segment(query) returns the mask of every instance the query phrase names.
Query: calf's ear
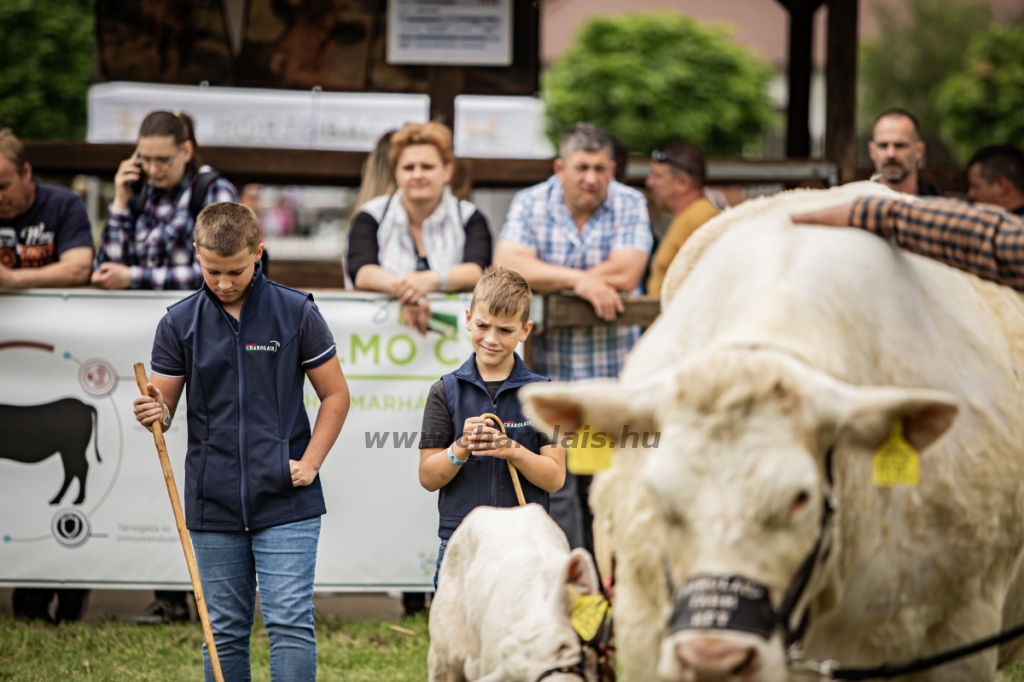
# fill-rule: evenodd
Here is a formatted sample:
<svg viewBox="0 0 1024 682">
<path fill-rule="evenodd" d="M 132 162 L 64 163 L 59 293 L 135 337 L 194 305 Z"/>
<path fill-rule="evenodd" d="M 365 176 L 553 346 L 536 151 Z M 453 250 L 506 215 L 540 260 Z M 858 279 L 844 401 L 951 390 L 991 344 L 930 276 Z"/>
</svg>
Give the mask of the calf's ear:
<svg viewBox="0 0 1024 682">
<path fill-rule="evenodd" d="M 952 426 L 958 411 L 958 403 L 953 395 L 945 391 L 926 389 L 909 389 L 890 387 L 854 388 L 846 403 L 840 426 L 842 434 L 865 445 L 873 452 L 890 436 L 894 421 L 902 420 L 904 438 L 918 451 L 922 451 L 937 441 Z"/>
<path fill-rule="evenodd" d="M 624 426 L 629 426 L 630 431 L 654 431 L 654 411 L 659 393 L 654 386 L 628 386 L 614 380 L 587 380 L 575 382 L 563 382 L 533 383 L 521 388 L 518 395 L 526 414 L 533 419 L 538 430 L 542 427 L 550 434 L 557 425 L 560 434 L 582 431 L 586 426 L 592 431 L 601 431 L 616 437 Z"/>
<path fill-rule="evenodd" d="M 599 578 L 592 558 L 589 552 L 582 548 L 575 548 L 570 554 L 566 569 L 566 584 L 580 594 L 589 595 L 599 593 Z"/>
</svg>

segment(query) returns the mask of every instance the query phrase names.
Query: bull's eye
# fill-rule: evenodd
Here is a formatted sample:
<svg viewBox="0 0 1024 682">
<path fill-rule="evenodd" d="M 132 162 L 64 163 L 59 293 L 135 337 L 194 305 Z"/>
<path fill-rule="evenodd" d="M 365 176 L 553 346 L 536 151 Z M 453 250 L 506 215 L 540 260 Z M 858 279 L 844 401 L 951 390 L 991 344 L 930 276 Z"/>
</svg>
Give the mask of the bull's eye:
<svg viewBox="0 0 1024 682">
<path fill-rule="evenodd" d="M 787 516 L 787 520 L 792 520 L 800 511 L 806 507 L 810 500 L 810 493 L 805 490 L 801 490 L 795 496 L 790 506 Z"/>
</svg>

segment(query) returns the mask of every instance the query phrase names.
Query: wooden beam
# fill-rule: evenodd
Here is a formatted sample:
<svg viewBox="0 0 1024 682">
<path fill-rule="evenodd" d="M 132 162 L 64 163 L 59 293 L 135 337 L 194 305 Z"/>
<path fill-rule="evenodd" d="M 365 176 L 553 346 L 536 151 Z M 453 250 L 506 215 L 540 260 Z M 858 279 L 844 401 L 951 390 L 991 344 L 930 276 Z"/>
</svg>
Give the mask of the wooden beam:
<svg viewBox="0 0 1024 682">
<path fill-rule="evenodd" d="M 857 53 L 858 43 L 858 0 L 827 0 L 828 8 L 826 84 L 826 114 L 825 159 L 838 165 L 842 183 L 851 181 L 856 170 Z"/>
<path fill-rule="evenodd" d="M 464 91 L 466 71 L 464 67 L 456 66 L 432 66 L 427 66 L 427 93 L 430 98 L 430 116 L 432 121 L 441 123 L 454 130 L 455 112 L 455 98 Z"/>
<path fill-rule="evenodd" d="M 810 156 L 810 140 L 809 117 L 811 75 L 812 71 L 813 17 L 822 0 L 788 0 L 784 4 L 790 13 L 789 32 L 787 128 L 786 155 L 790 158 L 806 158 Z"/>
<path fill-rule="evenodd" d="M 633 325 L 650 326 L 660 313 L 660 299 L 656 297 L 623 297 L 624 311 L 612 323 L 599 318 L 589 302 L 572 294 L 561 293 L 545 295 L 545 326 L 550 328 L 589 326 L 629 326 Z"/>
</svg>

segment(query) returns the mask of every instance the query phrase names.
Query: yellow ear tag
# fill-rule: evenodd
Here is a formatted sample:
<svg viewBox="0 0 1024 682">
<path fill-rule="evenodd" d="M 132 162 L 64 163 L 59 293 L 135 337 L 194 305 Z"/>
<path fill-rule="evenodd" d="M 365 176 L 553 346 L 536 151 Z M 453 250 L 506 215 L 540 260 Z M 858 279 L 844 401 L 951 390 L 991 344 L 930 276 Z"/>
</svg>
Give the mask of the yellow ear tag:
<svg viewBox="0 0 1024 682">
<path fill-rule="evenodd" d="M 908 441 L 903 437 L 902 428 L 902 420 L 895 419 L 890 436 L 875 452 L 873 458 L 873 472 L 872 479 L 875 486 L 884 487 L 907 486 L 917 486 L 920 479 L 920 455 Z"/>
<path fill-rule="evenodd" d="M 596 638 L 602 625 L 610 616 L 611 607 L 607 600 L 601 594 L 591 595 L 581 595 L 571 587 L 567 587 L 570 597 L 573 602 L 571 617 L 571 622 L 574 629 L 583 642 L 591 642 Z"/>
<path fill-rule="evenodd" d="M 614 440 L 606 439 L 604 445 L 596 446 L 590 441 L 581 446 L 571 446 L 567 448 L 567 472 L 577 475 L 592 475 L 597 472 L 611 467 L 615 446 Z M 586 441 L 590 436 L 588 431 L 582 438 Z M 580 438 L 580 434 L 574 434 L 575 438 Z"/>
</svg>

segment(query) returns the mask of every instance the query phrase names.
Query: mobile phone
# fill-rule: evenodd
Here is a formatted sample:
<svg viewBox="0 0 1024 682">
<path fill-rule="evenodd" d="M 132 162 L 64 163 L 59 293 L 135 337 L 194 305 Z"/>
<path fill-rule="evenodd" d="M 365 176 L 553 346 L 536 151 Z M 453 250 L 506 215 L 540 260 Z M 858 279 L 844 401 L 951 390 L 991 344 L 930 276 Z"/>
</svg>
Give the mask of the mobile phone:
<svg viewBox="0 0 1024 682">
<path fill-rule="evenodd" d="M 139 196 L 144 188 L 146 181 L 146 177 L 141 163 L 139 160 L 138 154 L 132 159 L 135 166 L 139 173 L 139 177 L 129 183 L 129 188 L 134 196 Z"/>
</svg>

